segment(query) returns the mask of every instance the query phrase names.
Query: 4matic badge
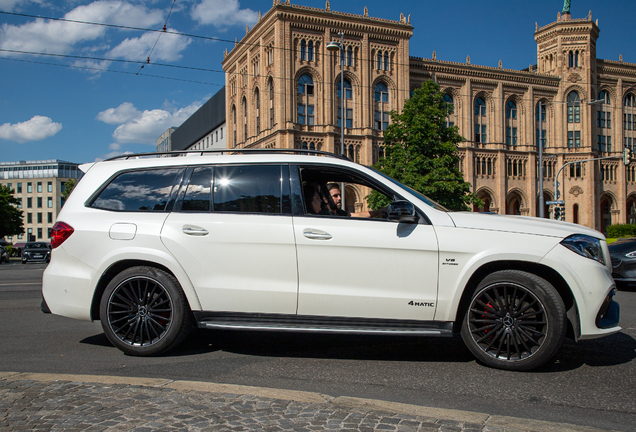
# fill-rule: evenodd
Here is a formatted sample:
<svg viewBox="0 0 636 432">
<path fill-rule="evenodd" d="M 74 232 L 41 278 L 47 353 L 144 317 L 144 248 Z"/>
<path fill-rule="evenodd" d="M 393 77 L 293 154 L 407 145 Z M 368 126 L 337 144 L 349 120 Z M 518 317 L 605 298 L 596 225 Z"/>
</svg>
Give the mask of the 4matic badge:
<svg viewBox="0 0 636 432">
<path fill-rule="evenodd" d="M 430 307 L 434 307 L 434 303 L 430 302 L 417 302 L 411 301 L 407 304 L 413 306 L 421 306 Z"/>
</svg>

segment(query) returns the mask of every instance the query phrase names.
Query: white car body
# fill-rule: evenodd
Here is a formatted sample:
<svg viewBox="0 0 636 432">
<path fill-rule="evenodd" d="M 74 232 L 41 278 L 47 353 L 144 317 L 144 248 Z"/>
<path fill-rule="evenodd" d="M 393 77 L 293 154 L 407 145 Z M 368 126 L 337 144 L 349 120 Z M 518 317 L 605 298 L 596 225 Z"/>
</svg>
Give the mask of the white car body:
<svg viewBox="0 0 636 432">
<path fill-rule="evenodd" d="M 57 218 L 75 230 L 59 247 L 55 247 L 43 279 L 43 300 L 53 314 L 94 321 L 109 270 L 128 262 L 159 267 L 174 276 L 186 297 L 189 309 L 195 313 L 208 311 L 293 317 L 343 317 L 364 320 L 403 320 L 442 323 L 438 329 L 423 330 L 415 334 L 439 335 L 448 333 L 457 320 L 463 296 L 473 277 L 489 265 L 501 269 L 512 263 L 549 280 L 557 274 L 567 286 L 573 301 L 567 313 L 577 339 L 601 337 L 621 330 L 616 324 L 602 329 L 597 325 L 599 310 L 615 288 L 606 240 L 601 233 L 583 226 L 535 218 L 463 212 L 445 212 L 432 207 L 407 190 L 401 189 L 373 170 L 348 161 L 334 158 L 273 153 L 249 155 L 202 155 L 196 158 L 145 158 L 99 162 L 81 167 L 87 172 L 75 188 Z M 310 215 L 276 215 L 260 214 L 109 211 L 90 207 L 89 202 L 96 192 L 119 172 L 149 168 L 220 165 L 266 164 L 327 166 L 354 171 L 393 190 L 425 216 L 429 223 L 407 224 L 382 220 L 350 218 L 321 218 Z M 560 244 L 564 239 L 575 234 L 591 237 L 600 243 L 605 264 L 577 254 Z M 304 331 L 346 331 L 340 328 L 330 328 L 322 324 Z M 334 263 L 347 271 L 333 272 L 326 263 Z M 376 333 L 377 328 L 361 328 L 351 330 Z M 215 327 L 198 319 L 199 327 Z M 236 328 L 251 328 L 245 323 L 239 323 Z"/>
</svg>

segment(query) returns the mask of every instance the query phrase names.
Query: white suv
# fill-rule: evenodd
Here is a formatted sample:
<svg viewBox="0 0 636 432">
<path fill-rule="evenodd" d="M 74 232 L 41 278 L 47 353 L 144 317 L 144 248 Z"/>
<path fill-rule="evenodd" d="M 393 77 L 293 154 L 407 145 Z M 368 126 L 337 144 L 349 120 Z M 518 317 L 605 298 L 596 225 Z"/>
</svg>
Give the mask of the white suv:
<svg viewBox="0 0 636 432">
<path fill-rule="evenodd" d="M 289 150 L 243 152 L 239 154 L 201 152 L 194 157 L 162 157 L 158 154 L 134 155 L 81 166 L 85 174 L 62 209 L 52 233 L 52 258 L 43 276 L 43 311 L 84 320 L 101 320 L 105 334 L 116 347 L 131 355 L 156 355 L 178 346 L 194 325 L 201 328 L 439 336 L 459 334 L 477 359 L 489 366 L 512 370 L 529 370 L 543 364 L 556 354 L 568 335 L 576 340 L 595 338 L 618 332 L 619 306 L 612 299 L 615 289 L 607 245 L 603 234 L 583 226 L 535 218 L 448 211 L 431 200 L 372 169 L 326 153 Z M 373 219 L 360 205 L 371 190 L 384 196 L 391 204 Z M 351 214 L 336 209 L 326 187 L 331 183 L 342 185 Z"/>
</svg>

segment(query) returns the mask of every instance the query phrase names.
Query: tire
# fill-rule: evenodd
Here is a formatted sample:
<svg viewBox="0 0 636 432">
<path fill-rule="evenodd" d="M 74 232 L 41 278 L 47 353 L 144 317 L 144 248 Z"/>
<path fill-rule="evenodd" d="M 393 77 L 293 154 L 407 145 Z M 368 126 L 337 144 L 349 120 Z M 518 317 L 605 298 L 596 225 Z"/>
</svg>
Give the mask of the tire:
<svg viewBox="0 0 636 432">
<path fill-rule="evenodd" d="M 525 371 L 537 368 L 552 358 L 563 345 L 567 328 L 566 312 L 564 304 L 559 294 L 549 282 L 533 274 L 515 270 L 503 270 L 489 275 L 481 281 L 472 296 L 461 326 L 461 335 L 467 347 L 479 361 L 493 368 L 516 371 Z"/>
<path fill-rule="evenodd" d="M 100 306 L 100 318 L 104 332 L 111 343 L 126 354 L 137 356 L 151 356 L 160 354 L 174 348 L 182 342 L 191 330 L 191 312 L 186 298 L 177 280 L 171 275 L 159 269 L 144 266 L 126 269 L 112 279 L 102 295 Z"/>
</svg>

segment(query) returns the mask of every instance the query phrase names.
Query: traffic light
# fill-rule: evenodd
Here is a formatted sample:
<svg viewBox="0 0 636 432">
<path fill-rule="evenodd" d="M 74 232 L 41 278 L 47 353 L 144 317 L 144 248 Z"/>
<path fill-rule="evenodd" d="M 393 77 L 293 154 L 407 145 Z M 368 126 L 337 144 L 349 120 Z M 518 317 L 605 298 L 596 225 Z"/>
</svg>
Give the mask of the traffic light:
<svg viewBox="0 0 636 432">
<path fill-rule="evenodd" d="M 556 205 L 554 208 L 554 212 L 553 217 L 554 215 L 554 220 L 561 220 L 561 209 L 560 205 Z"/>
<path fill-rule="evenodd" d="M 563 205 L 559 207 L 561 207 L 560 218 L 561 216 L 560 220 L 562 221 L 565 221 L 565 206 Z"/>
<path fill-rule="evenodd" d="M 627 147 L 624 148 L 623 157 L 623 161 L 624 165 L 629 165 L 631 161 L 631 149 Z"/>
</svg>

